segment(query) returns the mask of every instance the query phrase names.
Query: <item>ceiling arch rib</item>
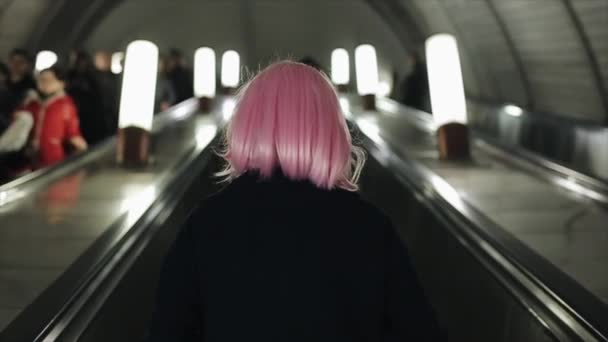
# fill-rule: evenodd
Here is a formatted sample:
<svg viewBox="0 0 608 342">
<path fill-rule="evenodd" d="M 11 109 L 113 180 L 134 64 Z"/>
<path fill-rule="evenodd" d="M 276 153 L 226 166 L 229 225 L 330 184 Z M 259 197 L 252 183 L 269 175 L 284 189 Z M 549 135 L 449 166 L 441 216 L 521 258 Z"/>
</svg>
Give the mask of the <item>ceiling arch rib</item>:
<svg viewBox="0 0 608 342">
<path fill-rule="evenodd" d="M 30 35 L 28 46 L 33 50 L 38 50 L 48 48 L 64 53 L 73 47 L 79 47 L 90 33 L 112 9 L 124 0 L 101 0 L 87 1 L 63 0 L 55 2 L 48 12 L 41 19 L 41 25 L 36 25 L 37 30 Z"/>
<path fill-rule="evenodd" d="M 437 5 L 437 9 L 443 12 L 445 18 L 450 24 L 454 31 L 454 33 L 458 40 L 459 49 L 461 54 L 461 58 L 465 58 L 469 60 L 474 75 L 480 85 L 477 94 L 469 94 L 490 101 L 496 101 L 498 93 L 496 87 L 497 80 L 494 78 L 495 74 L 488 71 L 488 66 L 485 62 L 480 53 L 480 49 L 478 49 L 469 41 L 467 33 L 464 29 L 460 20 L 463 16 L 456 16 L 451 14 L 457 10 L 461 15 L 465 12 L 471 11 L 470 4 L 462 2 L 448 2 L 441 0 L 433 0 Z"/>
<path fill-rule="evenodd" d="M 523 105 L 524 108 L 534 108 L 534 101 L 530 87 L 530 82 L 527 75 L 524 64 L 507 29 L 504 20 L 496 8 L 492 0 L 485 0 L 490 11 L 499 29 L 515 65 L 522 84 L 523 90 L 525 97 Z"/>
<path fill-rule="evenodd" d="M 366 0 L 368 6 L 378 14 L 391 28 L 406 49 L 419 48 L 424 41 L 424 36 L 411 17 L 411 14 L 396 1 L 394 0 L 388 0 L 380 2 L 373 0 Z"/>
<path fill-rule="evenodd" d="M 589 68 L 591 69 L 591 73 L 598 89 L 602 104 L 604 108 L 604 112 L 606 115 L 603 122 L 608 125 L 608 92 L 602 78 L 600 66 L 592 48 L 590 40 L 582 23 L 581 20 L 577 14 L 571 0 L 562 0 L 572 24 L 578 35 L 581 41 L 581 44 L 588 61 Z"/>
</svg>

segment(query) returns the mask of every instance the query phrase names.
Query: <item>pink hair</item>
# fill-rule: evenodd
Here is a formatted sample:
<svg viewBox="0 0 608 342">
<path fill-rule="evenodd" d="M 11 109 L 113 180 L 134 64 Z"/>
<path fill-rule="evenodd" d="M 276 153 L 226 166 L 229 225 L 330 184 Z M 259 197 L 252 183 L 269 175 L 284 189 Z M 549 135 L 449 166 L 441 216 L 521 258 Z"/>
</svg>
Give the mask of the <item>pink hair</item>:
<svg viewBox="0 0 608 342">
<path fill-rule="evenodd" d="M 222 174 L 232 179 L 248 171 L 258 171 L 262 177 L 270 177 L 277 168 L 287 177 L 294 180 L 308 180 L 320 188 L 329 189 L 337 187 L 353 191 L 357 190 L 357 181 L 365 159 L 363 150 L 353 145 L 335 90 L 326 76 L 310 66 L 290 61 L 283 61 L 272 64 L 251 80 L 241 91 L 237 105 L 226 134 L 226 151 L 223 156 L 228 163 L 228 167 Z"/>
</svg>

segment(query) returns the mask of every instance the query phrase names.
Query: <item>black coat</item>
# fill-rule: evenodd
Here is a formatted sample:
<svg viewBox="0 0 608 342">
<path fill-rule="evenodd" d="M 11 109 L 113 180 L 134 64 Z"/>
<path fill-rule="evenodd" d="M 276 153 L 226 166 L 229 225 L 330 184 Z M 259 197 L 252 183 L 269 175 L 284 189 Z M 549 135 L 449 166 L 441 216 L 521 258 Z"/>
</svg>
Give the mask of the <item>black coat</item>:
<svg viewBox="0 0 608 342">
<path fill-rule="evenodd" d="M 118 128 L 118 120 L 120 81 L 117 75 L 114 74 L 110 71 L 95 70 L 95 77 L 99 87 L 101 107 L 100 113 L 104 119 L 105 123 L 105 132 L 104 137 L 107 136 L 114 135 Z"/>
<path fill-rule="evenodd" d="M 223 191 L 204 202 L 191 216 L 181 231 L 162 268 L 156 309 L 151 322 L 147 341 L 261 342 L 388 341 L 439 341 L 437 323 L 418 283 L 404 245 L 386 217 L 354 193 L 341 190 L 324 191 L 307 182 L 295 182 L 279 176 L 265 182 L 252 175 L 246 175 L 237 179 Z"/>
<path fill-rule="evenodd" d="M 181 66 L 178 66 L 168 74 L 171 83 L 175 92 L 176 99 L 175 100 L 177 104 L 193 97 L 193 78 L 192 71 Z"/>
<path fill-rule="evenodd" d="M 10 115 L 20 106 L 22 105 L 27 95 L 28 91 L 37 89 L 36 83 L 32 75 L 25 75 L 23 78 L 16 82 L 8 81 L 7 84 L 6 94 L 2 104 L 2 110 Z"/>
<path fill-rule="evenodd" d="M 93 71 L 73 71 L 69 74 L 67 91 L 74 101 L 77 107 L 81 132 L 84 138 L 90 145 L 94 145 L 100 142 L 109 135 L 108 128 L 106 119 L 103 112 L 104 111 L 101 88 Z"/>
</svg>

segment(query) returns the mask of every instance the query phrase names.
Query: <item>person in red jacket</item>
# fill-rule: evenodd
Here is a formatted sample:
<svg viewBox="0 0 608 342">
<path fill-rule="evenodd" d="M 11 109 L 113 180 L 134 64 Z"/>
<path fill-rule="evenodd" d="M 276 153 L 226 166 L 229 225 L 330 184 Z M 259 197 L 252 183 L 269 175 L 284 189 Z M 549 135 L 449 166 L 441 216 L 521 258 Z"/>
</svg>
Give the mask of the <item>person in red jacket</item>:
<svg viewBox="0 0 608 342">
<path fill-rule="evenodd" d="M 30 143 L 34 158 L 34 168 L 40 168 L 52 165 L 61 161 L 66 158 L 70 151 L 83 151 L 87 149 L 87 144 L 82 136 L 79 125 L 78 110 L 72 98 L 65 93 L 65 86 L 66 73 L 60 67 L 54 66 L 40 72 L 38 76 L 38 88 L 42 96 L 42 101 L 33 101 L 26 105 L 26 110 L 33 114 L 34 126 L 32 130 Z"/>
</svg>

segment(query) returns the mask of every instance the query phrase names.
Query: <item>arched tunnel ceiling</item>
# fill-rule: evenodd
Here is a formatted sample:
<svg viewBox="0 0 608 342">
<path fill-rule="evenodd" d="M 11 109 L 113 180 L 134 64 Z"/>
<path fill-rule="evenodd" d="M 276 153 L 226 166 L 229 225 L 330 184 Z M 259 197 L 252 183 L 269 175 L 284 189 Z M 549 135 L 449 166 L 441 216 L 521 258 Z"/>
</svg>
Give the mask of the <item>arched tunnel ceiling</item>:
<svg viewBox="0 0 608 342">
<path fill-rule="evenodd" d="M 276 56 L 312 54 L 320 57 L 326 66 L 330 49 L 340 44 L 350 48 L 363 41 L 376 43 L 386 74 L 393 70 L 405 72 L 404 58 L 408 48 L 420 49 L 425 38 L 436 32 L 450 32 L 459 38 L 465 83 L 469 97 L 499 103 L 515 103 L 532 110 L 593 123 L 608 124 L 608 0 L 317 0 L 313 1 L 295 0 L 179 0 L 175 1 L 149 0 L 0 0 L 0 53 L 5 54 L 9 48 L 26 43 L 32 49 L 46 47 L 62 51 L 74 45 L 118 49 L 133 37 L 149 37 L 157 41 L 162 48 L 175 45 L 187 51 L 201 44 L 212 45 L 219 50 L 234 48 L 241 50 L 247 61 L 255 63 Z"/>
<path fill-rule="evenodd" d="M 22 46 L 28 42 L 38 27 L 33 23 L 39 23 L 41 18 L 47 13 L 52 1 L 48 0 L 0 0 L 0 51 L 3 57 L 15 46 Z"/>
<path fill-rule="evenodd" d="M 392 0 L 407 10 L 424 38 L 439 32 L 448 32 L 458 36 L 468 96 L 500 103 L 514 103 L 538 112 L 558 115 L 582 121 L 604 124 L 608 122 L 608 1 L 601 0 Z"/>
<path fill-rule="evenodd" d="M 338 0 L 246 1 L 242 0 L 206 1 L 185 1 L 171 2 L 163 0 L 138 0 L 122 2 L 104 19 L 86 41 L 87 46 L 121 50 L 131 40 L 139 38 L 154 40 L 164 52 L 172 46 L 178 46 L 190 55 L 200 45 L 208 45 L 221 52 L 232 48 L 240 52 L 249 66 L 255 68 L 277 58 L 288 57 L 298 58 L 311 54 L 325 66 L 329 65 L 330 52 L 333 48 L 344 47 L 352 51 L 356 45 L 362 42 L 372 42 L 376 45 L 385 79 L 391 81 L 390 69 L 403 69 L 407 52 L 403 43 L 378 14 L 362 0 Z"/>
</svg>

